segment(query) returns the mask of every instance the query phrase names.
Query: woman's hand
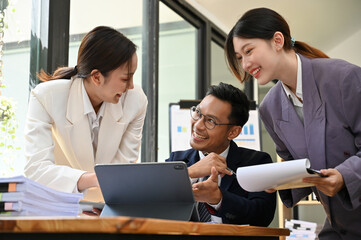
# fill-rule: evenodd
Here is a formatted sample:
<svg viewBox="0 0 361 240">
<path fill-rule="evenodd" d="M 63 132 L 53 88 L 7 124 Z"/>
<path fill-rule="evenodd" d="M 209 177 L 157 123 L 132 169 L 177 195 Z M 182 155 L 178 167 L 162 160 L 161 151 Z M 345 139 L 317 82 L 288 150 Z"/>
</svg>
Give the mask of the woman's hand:
<svg viewBox="0 0 361 240">
<path fill-rule="evenodd" d="M 80 177 L 77 183 L 78 191 L 80 191 L 80 192 L 91 187 L 99 187 L 99 184 L 95 173 L 92 173 L 86 172 Z"/>
<path fill-rule="evenodd" d="M 314 184 L 318 190 L 322 192 L 326 195 L 332 197 L 334 196 L 345 186 L 343 178 L 339 171 L 335 169 L 322 169 L 321 172 L 325 177 L 308 177 L 303 179 L 303 182 L 310 183 Z"/>
<path fill-rule="evenodd" d="M 265 192 L 269 193 L 273 193 L 277 191 L 278 190 L 271 188 L 273 189 L 266 189 Z"/>
<path fill-rule="evenodd" d="M 95 208 L 93 208 L 92 211 L 83 211 L 82 213 L 89 216 L 100 216 L 102 210 Z"/>
</svg>

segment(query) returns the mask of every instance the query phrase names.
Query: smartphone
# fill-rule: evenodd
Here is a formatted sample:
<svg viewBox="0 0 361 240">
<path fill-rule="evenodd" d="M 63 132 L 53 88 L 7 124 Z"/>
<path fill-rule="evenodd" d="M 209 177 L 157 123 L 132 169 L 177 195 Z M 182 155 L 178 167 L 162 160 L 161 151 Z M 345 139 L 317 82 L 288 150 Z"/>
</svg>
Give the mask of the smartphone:
<svg viewBox="0 0 361 240">
<path fill-rule="evenodd" d="M 320 170 L 316 170 L 311 168 L 308 168 L 306 169 L 309 174 L 316 174 L 322 177 L 327 177 L 321 173 Z"/>
</svg>

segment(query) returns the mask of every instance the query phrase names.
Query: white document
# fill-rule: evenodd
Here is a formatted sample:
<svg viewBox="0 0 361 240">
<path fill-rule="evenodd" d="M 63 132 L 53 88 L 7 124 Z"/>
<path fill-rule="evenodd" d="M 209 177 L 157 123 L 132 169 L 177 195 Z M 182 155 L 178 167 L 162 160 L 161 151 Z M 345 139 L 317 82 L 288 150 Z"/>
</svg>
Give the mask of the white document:
<svg viewBox="0 0 361 240">
<path fill-rule="evenodd" d="M 307 169 L 310 165 L 309 159 L 305 158 L 306 159 L 293 160 L 281 162 L 257 165 L 245 167 L 241 167 L 237 169 L 237 180 L 241 187 L 247 191 L 252 192 L 262 191 L 273 188 L 279 190 L 284 189 L 306 187 L 313 186 L 312 184 L 304 183 L 302 182 L 302 178 L 309 177 L 321 177 L 318 175 L 307 173 Z"/>
<path fill-rule="evenodd" d="M 171 108 L 171 130 L 170 128 L 171 134 L 171 152 L 178 151 L 186 150 L 191 148 L 190 144 L 191 134 L 191 125 L 190 120 L 191 118 L 189 109 L 180 109 L 180 105 L 172 105 Z"/>
</svg>

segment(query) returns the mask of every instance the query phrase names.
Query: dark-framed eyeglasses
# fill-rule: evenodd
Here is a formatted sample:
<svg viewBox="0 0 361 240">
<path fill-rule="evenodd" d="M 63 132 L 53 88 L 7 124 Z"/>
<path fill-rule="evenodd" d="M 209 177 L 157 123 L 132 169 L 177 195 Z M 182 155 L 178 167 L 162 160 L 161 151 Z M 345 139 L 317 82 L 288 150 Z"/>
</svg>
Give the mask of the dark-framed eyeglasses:
<svg viewBox="0 0 361 240">
<path fill-rule="evenodd" d="M 190 108 L 190 112 L 191 116 L 194 121 L 197 121 L 203 117 L 203 119 L 205 126 L 208 130 L 211 130 L 215 128 L 215 126 L 220 125 L 236 125 L 238 124 L 228 123 L 217 123 L 214 117 L 208 116 L 201 113 L 200 109 L 195 106 L 194 106 Z"/>
</svg>

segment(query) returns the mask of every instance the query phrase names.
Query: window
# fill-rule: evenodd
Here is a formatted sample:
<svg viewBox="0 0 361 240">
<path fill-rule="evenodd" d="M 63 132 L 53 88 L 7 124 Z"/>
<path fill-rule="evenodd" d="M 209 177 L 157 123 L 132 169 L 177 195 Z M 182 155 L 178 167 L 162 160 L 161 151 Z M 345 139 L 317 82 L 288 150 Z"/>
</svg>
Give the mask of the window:
<svg viewBox="0 0 361 240">
<path fill-rule="evenodd" d="M 5 11 L 5 23 L 6 27 L 4 33 L 3 41 L 4 41 L 2 58 L 3 64 L 2 69 L 3 77 L 2 84 L 6 87 L 0 89 L 0 96 L 2 100 L 6 99 L 11 101 L 16 109 L 15 115 L 16 117 L 16 122 L 11 122 L 12 126 L 17 126 L 14 133 L 9 133 L 6 129 L 12 128 L 9 125 L 5 126 L 1 124 L 5 122 L 0 119 L 0 154 L 0 177 L 11 176 L 22 174 L 25 161 L 23 147 L 24 140 L 23 136 L 24 124 L 26 119 L 29 91 L 30 48 L 30 38 L 32 1 L 11 1 Z"/>
<path fill-rule="evenodd" d="M 169 141 L 169 103 L 176 103 L 184 99 L 194 100 L 196 96 L 196 47 L 197 29 L 179 16 L 161 2 L 159 15 L 160 20 L 159 47 L 159 88 L 158 111 L 158 162 L 162 162 L 169 157 L 170 153 Z"/>
<path fill-rule="evenodd" d="M 213 41 L 211 43 L 211 84 L 213 85 L 217 85 L 221 82 L 230 84 L 242 90 L 244 89 L 244 84 L 241 84 L 238 80 L 231 72 L 226 63 L 226 61 L 223 47 L 219 46 L 218 44 Z"/>
<path fill-rule="evenodd" d="M 142 23 L 142 0 L 124 0 L 120 1 L 116 0 L 104 0 L 100 2 L 96 0 L 78 0 L 74 1 L 71 1 L 70 12 L 70 26 L 69 30 L 70 34 L 69 41 L 69 66 L 76 66 L 77 56 L 80 43 L 85 34 L 97 26 L 108 26 L 117 29 L 135 43 L 138 47 L 137 51 L 138 61 L 138 67 L 134 77 L 134 83 L 140 85 L 141 85 L 141 77 L 142 69 L 141 58 L 142 54 L 141 49 L 141 39 L 142 31 L 141 27 Z"/>
</svg>

